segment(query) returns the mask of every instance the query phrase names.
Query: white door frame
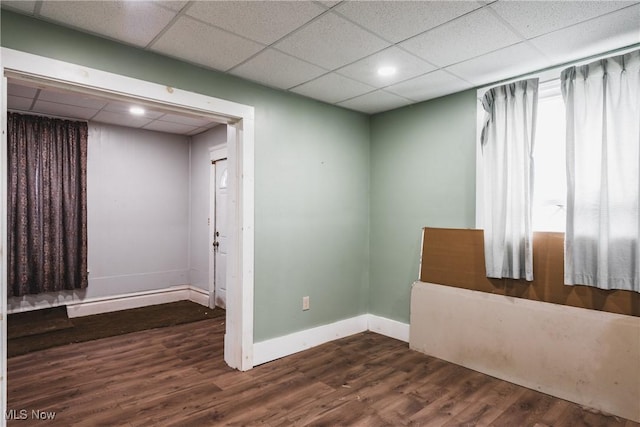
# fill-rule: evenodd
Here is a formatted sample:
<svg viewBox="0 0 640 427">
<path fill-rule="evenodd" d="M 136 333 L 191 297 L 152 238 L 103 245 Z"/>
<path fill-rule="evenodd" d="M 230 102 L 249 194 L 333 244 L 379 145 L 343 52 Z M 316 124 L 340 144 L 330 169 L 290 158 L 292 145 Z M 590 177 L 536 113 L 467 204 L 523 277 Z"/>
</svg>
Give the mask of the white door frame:
<svg viewBox="0 0 640 427">
<path fill-rule="evenodd" d="M 214 242 L 214 236 L 216 213 L 215 197 L 216 183 L 215 162 L 221 160 L 228 158 L 226 141 L 222 147 L 213 147 L 209 149 L 210 168 L 209 193 L 210 202 L 209 207 L 209 244 L 208 248 L 209 258 L 209 308 L 215 308 L 215 255 L 212 249 Z"/>
<path fill-rule="evenodd" d="M 250 106 L 82 66 L 6 48 L 0 51 L 2 76 L 23 80 L 39 81 L 46 84 L 114 98 L 133 98 L 142 104 L 159 105 L 165 109 L 204 114 L 228 124 L 227 136 L 229 183 L 229 248 L 227 278 L 227 317 L 224 350 L 225 361 L 230 366 L 244 371 L 253 368 L 254 219 L 254 108 Z M 2 331 L 5 327 L 7 290 L 6 236 L 7 222 L 5 201 L 7 181 L 6 172 L 0 174 L 1 231 L 0 252 L 1 263 L 0 280 Z M 1 108 L 2 138 L 0 150 L 0 165 L 5 172 L 7 139 L 6 132 L 6 90 L 2 90 Z M 2 373 L 1 409 L 6 407 L 6 375 Z M 3 335 L 0 369 L 6 364 L 6 339 Z"/>
</svg>

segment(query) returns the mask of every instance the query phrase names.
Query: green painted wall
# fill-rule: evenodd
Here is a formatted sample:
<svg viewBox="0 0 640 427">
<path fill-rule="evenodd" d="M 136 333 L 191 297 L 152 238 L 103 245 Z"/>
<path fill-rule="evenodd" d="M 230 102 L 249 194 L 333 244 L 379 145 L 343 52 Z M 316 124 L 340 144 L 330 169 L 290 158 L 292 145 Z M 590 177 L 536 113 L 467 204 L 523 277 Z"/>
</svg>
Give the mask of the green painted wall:
<svg viewBox="0 0 640 427">
<path fill-rule="evenodd" d="M 476 112 L 475 89 L 376 115 L 371 118 L 370 277 L 370 313 L 407 323 L 409 319 L 410 286 L 418 278 L 421 232 L 423 226 L 462 228 L 473 228 L 475 223 L 475 146 Z"/>
<path fill-rule="evenodd" d="M 368 312 L 368 267 L 369 175 L 370 141 L 368 116 L 272 89 L 152 53 L 67 29 L 7 11 L 1 11 L 1 40 L 2 46 L 254 106 L 255 114 L 255 337 L 256 342 Z M 310 295 L 311 311 L 301 312 L 303 295 Z"/>
</svg>

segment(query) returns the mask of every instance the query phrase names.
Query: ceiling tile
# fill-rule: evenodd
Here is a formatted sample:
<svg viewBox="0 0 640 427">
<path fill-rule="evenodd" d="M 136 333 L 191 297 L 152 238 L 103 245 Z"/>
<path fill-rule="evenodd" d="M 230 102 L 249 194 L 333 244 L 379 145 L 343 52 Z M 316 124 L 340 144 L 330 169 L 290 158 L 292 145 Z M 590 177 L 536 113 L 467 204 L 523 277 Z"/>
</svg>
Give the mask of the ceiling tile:
<svg viewBox="0 0 640 427">
<path fill-rule="evenodd" d="M 117 113 L 108 111 L 101 111 L 93 117 L 92 121 L 104 123 L 117 125 L 127 127 L 132 127 L 139 128 L 151 122 L 151 119 L 146 117 L 134 116 L 128 113 L 124 114 Z"/>
<path fill-rule="evenodd" d="M 142 127 L 147 130 L 151 130 L 161 132 L 176 134 L 187 134 L 198 129 L 198 126 L 194 126 L 158 120 L 151 122 Z"/>
<path fill-rule="evenodd" d="M 435 27 L 473 10 L 478 8 L 482 5 L 474 1 L 354 1 L 341 3 L 335 10 L 339 13 L 378 34 L 385 39 L 396 43 Z"/>
<path fill-rule="evenodd" d="M 499 19 L 484 9 L 480 9 L 425 33 L 403 42 L 400 46 L 417 55 L 439 66 L 444 66 L 463 61 L 480 55 L 522 41 L 519 37 L 501 23 Z"/>
<path fill-rule="evenodd" d="M 277 43 L 275 47 L 280 50 L 325 68 L 334 69 L 348 64 L 389 46 L 388 43 L 346 20 L 330 12 L 329 12 L 308 25 Z"/>
<path fill-rule="evenodd" d="M 22 97 L 29 98 L 33 98 L 36 94 L 38 89 L 33 87 L 24 86 L 19 84 L 8 82 L 7 89 L 7 94 Z"/>
<path fill-rule="evenodd" d="M 208 129 L 203 127 L 199 127 L 187 133 L 188 136 L 194 136 L 207 131 Z"/>
<path fill-rule="evenodd" d="M 531 38 L 537 36 L 566 27 L 633 4 L 633 1 L 499 1 L 491 5 L 496 12 L 513 26 L 521 34 L 527 38 Z"/>
<path fill-rule="evenodd" d="M 447 70 L 455 74 L 476 85 L 482 85 L 496 82 L 500 80 L 511 78 L 545 68 L 553 65 L 550 61 L 525 42 L 524 42 L 463 62 L 447 67 Z"/>
<path fill-rule="evenodd" d="M 44 1 L 41 8 L 40 15 L 45 18 L 87 31 L 139 46 L 144 47 L 168 24 L 176 14 L 149 1 Z"/>
<path fill-rule="evenodd" d="M 638 4 L 577 25 L 566 28 L 531 40 L 531 43 L 543 52 L 557 64 L 586 57 L 640 42 L 640 4 Z"/>
<path fill-rule="evenodd" d="M 371 114 L 389 110 L 408 105 L 411 103 L 409 100 L 382 90 L 378 90 L 340 103 L 337 105 L 347 108 Z"/>
<path fill-rule="evenodd" d="M 189 1 L 179 1 L 157 0 L 152 0 L 154 1 L 161 6 L 176 12 L 181 10 Z"/>
<path fill-rule="evenodd" d="M 374 90 L 374 88 L 370 86 L 339 75 L 335 73 L 330 73 L 310 82 L 304 84 L 292 89 L 293 92 L 330 103 L 334 103 L 348 99 Z"/>
<path fill-rule="evenodd" d="M 316 3 L 305 1 L 195 1 L 189 8 L 186 13 L 190 16 L 214 25 L 218 27 L 267 45 L 273 43 L 325 11 L 326 9 Z"/>
<path fill-rule="evenodd" d="M 53 102 L 57 103 L 77 106 L 79 107 L 90 108 L 98 110 L 103 108 L 107 103 L 106 101 L 86 96 L 79 93 L 61 92 L 53 90 L 42 89 L 38 97 L 38 100 Z"/>
<path fill-rule="evenodd" d="M 7 98 L 7 109 L 12 110 L 29 111 L 34 99 L 10 95 L 8 93 Z"/>
<path fill-rule="evenodd" d="M 99 111 L 96 109 L 92 109 L 57 103 L 45 101 L 37 101 L 32 110 L 40 113 L 49 114 L 55 116 L 87 120 L 94 116 Z"/>
<path fill-rule="evenodd" d="M 35 8 L 37 3 L 36 1 L 11 1 L 1 0 L 1 6 L 8 9 L 22 12 L 23 13 L 33 14 L 35 12 Z"/>
<path fill-rule="evenodd" d="M 260 51 L 264 47 L 257 43 L 207 25 L 188 17 L 182 16 L 159 39 L 152 47 L 154 51 L 220 70 L 226 71 Z"/>
<path fill-rule="evenodd" d="M 170 113 L 166 113 L 158 119 L 165 122 L 170 122 L 184 125 L 194 127 L 202 127 L 207 125 L 212 122 L 212 119 L 207 118 L 203 117 L 189 117 L 182 115 Z"/>
<path fill-rule="evenodd" d="M 422 101 L 442 96 L 471 88 L 473 85 L 462 80 L 442 70 L 437 70 L 428 74 L 385 88 L 386 91 L 395 93 L 404 97 L 417 101 Z"/>
<path fill-rule="evenodd" d="M 296 58 L 272 49 L 266 49 L 248 61 L 230 71 L 231 74 L 281 89 L 288 89 L 315 78 L 326 72 L 326 70 Z"/>
<path fill-rule="evenodd" d="M 336 1 L 324 0 L 319 0 L 321 1 L 317 1 L 317 2 L 322 4 L 328 8 L 330 8 L 342 2 L 340 0 Z"/>
<path fill-rule="evenodd" d="M 129 111 L 132 106 L 137 106 L 136 101 L 126 102 L 114 101 L 110 101 L 103 109 L 105 111 L 133 117 Z M 144 106 L 145 112 L 141 118 L 154 119 L 160 118 L 164 113 L 158 111 L 154 111 Z"/>
<path fill-rule="evenodd" d="M 379 88 L 420 75 L 435 69 L 435 67 L 420 59 L 396 47 L 391 47 L 338 70 L 338 73 Z M 384 66 L 392 66 L 397 69 L 396 73 L 390 76 L 379 76 L 378 69 Z"/>
</svg>

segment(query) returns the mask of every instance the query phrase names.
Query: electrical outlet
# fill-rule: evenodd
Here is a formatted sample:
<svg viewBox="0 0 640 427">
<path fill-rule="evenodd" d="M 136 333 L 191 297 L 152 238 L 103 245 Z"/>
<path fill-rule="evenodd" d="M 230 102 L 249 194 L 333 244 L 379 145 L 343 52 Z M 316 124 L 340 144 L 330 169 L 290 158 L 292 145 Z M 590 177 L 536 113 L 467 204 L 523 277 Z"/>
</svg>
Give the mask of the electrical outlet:
<svg viewBox="0 0 640 427">
<path fill-rule="evenodd" d="M 305 310 L 309 310 L 310 306 L 309 296 L 304 296 L 302 300 L 302 309 Z"/>
</svg>

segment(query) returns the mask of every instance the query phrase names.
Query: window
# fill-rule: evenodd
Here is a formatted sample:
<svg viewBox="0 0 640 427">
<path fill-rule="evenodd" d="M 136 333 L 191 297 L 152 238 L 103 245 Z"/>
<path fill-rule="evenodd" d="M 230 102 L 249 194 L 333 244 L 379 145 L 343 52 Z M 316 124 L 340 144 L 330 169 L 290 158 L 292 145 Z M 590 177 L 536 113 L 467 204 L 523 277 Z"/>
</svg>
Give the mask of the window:
<svg viewBox="0 0 640 427">
<path fill-rule="evenodd" d="M 532 208 L 533 231 L 545 231 L 564 232 L 566 224 L 566 156 L 565 133 L 565 107 L 561 92 L 559 77 L 540 83 L 536 123 L 536 129 L 534 147 L 534 183 Z M 483 228 L 483 220 L 482 215 L 483 209 L 482 154 L 480 146 L 480 136 L 481 124 L 484 120 L 484 111 L 480 100 L 488 88 L 478 90 L 479 99 L 477 108 L 478 116 L 477 168 L 476 209 L 476 228 Z"/>
<path fill-rule="evenodd" d="M 561 232 L 565 231 L 566 205 L 566 166 L 565 131 L 565 107 L 560 88 L 560 81 L 556 79 L 540 84 L 539 93 L 534 148 L 534 181 L 532 211 L 533 231 L 554 231 Z"/>
</svg>

